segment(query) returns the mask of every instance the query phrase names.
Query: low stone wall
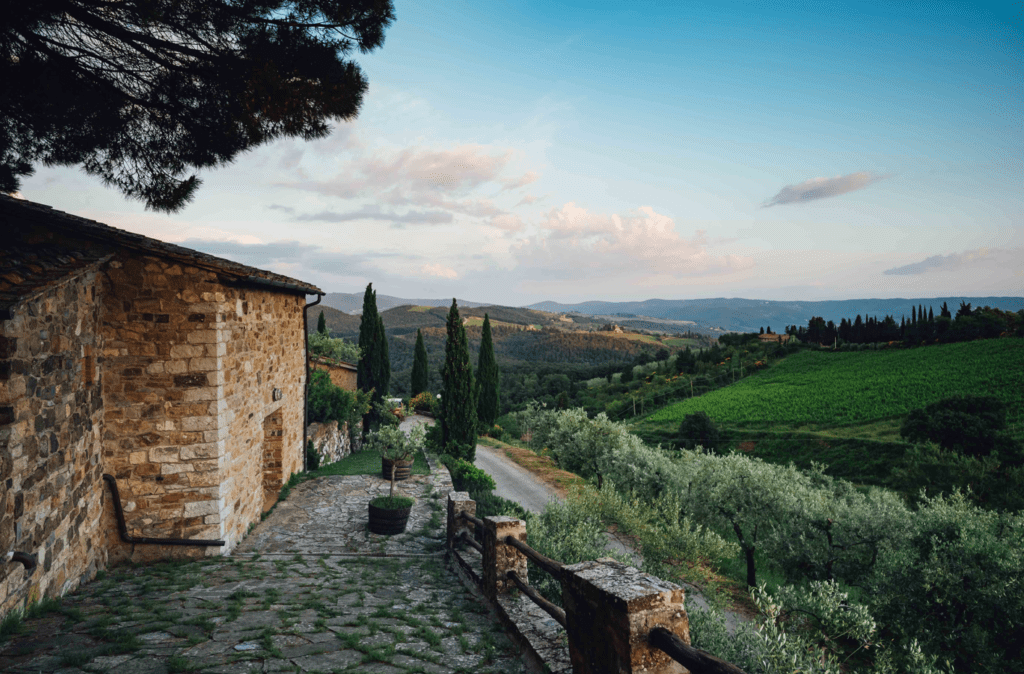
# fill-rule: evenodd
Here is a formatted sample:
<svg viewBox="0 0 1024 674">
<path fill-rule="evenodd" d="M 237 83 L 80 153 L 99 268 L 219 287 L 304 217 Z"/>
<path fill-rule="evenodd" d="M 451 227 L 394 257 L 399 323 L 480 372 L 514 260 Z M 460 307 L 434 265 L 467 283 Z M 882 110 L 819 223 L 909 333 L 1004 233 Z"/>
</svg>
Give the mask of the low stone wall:
<svg viewBox="0 0 1024 674">
<path fill-rule="evenodd" d="M 307 428 L 307 438 L 313 442 L 314 450 L 320 458 L 320 465 L 336 462 L 350 455 L 353 450 L 347 424 L 343 424 L 339 430 L 338 421 L 332 421 L 327 423 L 312 423 Z"/>
</svg>

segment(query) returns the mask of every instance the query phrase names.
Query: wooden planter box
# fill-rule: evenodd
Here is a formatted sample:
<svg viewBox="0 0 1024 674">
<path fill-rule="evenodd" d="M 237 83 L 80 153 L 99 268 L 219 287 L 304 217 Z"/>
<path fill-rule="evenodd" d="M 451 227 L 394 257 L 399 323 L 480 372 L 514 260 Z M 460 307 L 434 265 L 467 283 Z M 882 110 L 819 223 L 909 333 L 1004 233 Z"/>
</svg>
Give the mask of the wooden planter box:
<svg viewBox="0 0 1024 674">
<path fill-rule="evenodd" d="M 373 533 L 385 535 L 391 535 L 403 533 L 406 528 L 412 507 L 396 509 L 389 509 L 379 508 L 369 503 L 369 530 Z"/>
<path fill-rule="evenodd" d="M 413 460 L 405 460 L 393 461 L 382 457 L 382 477 L 390 482 L 391 478 L 392 463 L 395 468 L 395 473 L 394 478 L 396 482 L 410 478 Z"/>
</svg>

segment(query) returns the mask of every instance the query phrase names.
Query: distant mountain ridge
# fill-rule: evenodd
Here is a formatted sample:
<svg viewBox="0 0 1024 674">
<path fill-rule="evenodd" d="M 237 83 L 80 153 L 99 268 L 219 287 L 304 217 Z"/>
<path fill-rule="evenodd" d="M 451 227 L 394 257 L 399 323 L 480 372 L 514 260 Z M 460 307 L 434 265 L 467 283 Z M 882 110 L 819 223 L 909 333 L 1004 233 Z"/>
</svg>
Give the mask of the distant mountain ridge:
<svg viewBox="0 0 1024 674">
<path fill-rule="evenodd" d="M 751 332 L 770 325 L 774 331 L 780 331 L 787 325 L 805 325 L 813 315 L 839 323 L 842 318 L 892 315 L 898 320 L 904 315 L 909 319 L 913 308 L 919 305 L 937 310 L 945 301 L 954 315 L 962 300 L 969 303 L 974 307 L 989 306 L 1008 311 L 1024 310 L 1024 297 L 941 297 L 937 298 L 909 298 L 820 301 L 775 301 L 738 298 L 718 298 L 691 300 L 672 300 L 654 299 L 631 302 L 592 301 L 575 304 L 566 304 L 549 301 L 532 304 L 529 308 L 552 312 L 607 316 L 631 315 L 665 319 L 693 321 L 700 328 L 719 328 L 728 331 Z"/>
<path fill-rule="evenodd" d="M 357 293 L 326 293 L 321 300 L 323 305 L 348 313 L 362 313 L 364 292 Z M 451 298 L 443 299 L 408 299 L 378 294 L 376 300 L 378 312 L 404 305 L 440 307 L 449 307 L 451 303 Z M 473 302 L 461 299 L 457 299 L 458 306 L 471 308 L 488 305 L 487 303 Z"/>
<path fill-rule="evenodd" d="M 823 301 L 777 301 L 736 298 L 718 298 L 687 300 L 652 299 L 628 302 L 591 301 L 573 304 L 545 301 L 522 307 L 505 307 L 510 311 L 536 310 L 558 314 L 574 314 L 592 317 L 604 317 L 610 322 L 669 332 L 686 329 L 713 334 L 725 331 L 750 332 L 769 326 L 775 331 L 780 331 L 787 325 L 805 325 L 813 315 L 838 323 L 844 318 L 893 315 L 898 321 L 901 316 L 911 317 L 912 308 L 922 305 L 936 311 L 945 301 L 954 315 L 963 300 L 974 307 L 989 306 L 1009 311 L 1024 310 L 1024 297 L 961 297 L 869 299 Z M 377 309 L 382 312 L 405 305 L 428 307 L 449 307 L 451 299 L 410 299 L 377 294 Z M 323 296 L 322 304 L 349 314 L 361 312 L 363 293 L 329 293 Z M 497 308 L 487 303 L 458 299 L 459 306 L 468 309 L 483 307 L 493 310 Z M 687 325 L 661 326 L 645 322 L 644 318 L 685 322 Z"/>
</svg>

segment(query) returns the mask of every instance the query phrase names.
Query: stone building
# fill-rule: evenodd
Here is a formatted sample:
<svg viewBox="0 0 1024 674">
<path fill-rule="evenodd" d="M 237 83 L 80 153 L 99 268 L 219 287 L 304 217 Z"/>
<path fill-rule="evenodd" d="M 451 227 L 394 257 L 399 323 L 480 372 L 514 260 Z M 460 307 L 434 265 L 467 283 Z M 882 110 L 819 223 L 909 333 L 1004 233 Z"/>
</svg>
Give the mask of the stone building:
<svg viewBox="0 0 1024 674">
<path fill-rule="evenodd" d="M 311 370 L 322 370 L 326 372 L 334 385 L 348 391 L 357 391 L 357 381 L 358 370 L 357 365 L 347 362 L 334 360 L 322 357 L 310 357 L 310 366 Z"/>
<path fill-rule="evenodd" d="M 776 343 L 783 344 L 787 342 L 790 336 L 787 334 L 779 334 L 768 332 L 757 335 L 761 342 Z"/>
<path fill-rule="evenodd" d="M 124 231 L 23 200 L 0 196 L 0 557 L 16 551 L 35 554 L 39 565 L 32 571 L 0 558 L 0 615 L 38 597 L 61 595 L 114 561 L 220 554 L 232 549 L 275 497 L 284 481 L 303 467 L 306 365 L 305 296 L 323 292 L 310 284 Z M 117 510 L 123 512 L 124 530 L 119 532 Z"/>
</svg>

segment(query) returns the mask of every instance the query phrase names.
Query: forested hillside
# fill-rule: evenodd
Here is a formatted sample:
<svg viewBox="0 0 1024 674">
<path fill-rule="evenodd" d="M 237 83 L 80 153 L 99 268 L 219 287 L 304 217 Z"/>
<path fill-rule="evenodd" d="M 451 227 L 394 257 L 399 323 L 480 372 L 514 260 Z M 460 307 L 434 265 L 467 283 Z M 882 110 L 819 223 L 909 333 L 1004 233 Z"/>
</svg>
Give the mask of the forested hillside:
<svg viewBox="0 0 1024 674">
<path fill-rule="evenodd" d="M 604 333 L 563 331 L 552 329 L 530 330 L 496 324 L 492 329 L 495 354 L 501 373 L 502 409 L 507 412 L 509 407 L 531 399 L 571 392 L 585 380 L 617 371 L 634 362 L 641 353 L 653 353 L 663 346 L 659 344 L 621 338 Z M 406 396 L 409 387 L 415 342 L 415 331 L 388 330 L 392 369 L 391 393 Z M 439 369 L 443 359 L 445 336 L 443 327 L 421 329 L 428 355 L 429 391 L 441 391 Z M 479 355 L 481 327 L 469 325 L 467 329 L 472 362 L 475 368 Z"/>
</svg>

